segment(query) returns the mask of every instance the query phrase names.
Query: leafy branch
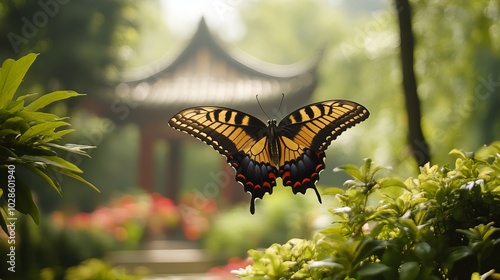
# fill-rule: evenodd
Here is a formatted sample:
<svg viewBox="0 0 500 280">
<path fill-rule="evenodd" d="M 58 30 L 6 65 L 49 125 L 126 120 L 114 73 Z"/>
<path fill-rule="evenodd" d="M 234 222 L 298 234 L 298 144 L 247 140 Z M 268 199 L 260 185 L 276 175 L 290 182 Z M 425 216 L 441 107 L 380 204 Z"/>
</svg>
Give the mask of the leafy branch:
<svg viewBox="0 0 500 280">
<path fill-rule="evenodd" d="M 7 59 L 0 69 L 0 170 L 3 176 L 0 182 L 0 199 L 2 203 L 0 222 L 3 230 L 7 232 L 6 219 L 14 214 L 12 207 L 21 213 L 30 215 L 36 223 L 39 223 L 40 215 L 29 188 L 21 177 L 16 175 L 17 167 L 21 167 L 40 177 L 57 192 L 62 193 L 58 173 L 75 179 L 98 191 L 95 186 L 80 176 L 83 172 L 79 167 L 61 157 L 60 152 L 74 153 L 83 156 L 89 156 L 87 150 L 95 147 L 91 146 L 74 144 L 63 144 L 57 143 L 66 135 L 74 131 L 67 121 L 68 117 L 60 117 L 54 114 L 39 111 L 53 103 L 82 95 L 72 91 L 57 91 L 45 94 L 28 103 L 27 100 L 37 94 L 25 94 L 14 99 L 16 93 L 28 70 L 36 58 L 38 54 L 29 54 L 17 60 Z M 11 184 L 7 184 L 7 178 L 11 178 Z"/>
</svg>

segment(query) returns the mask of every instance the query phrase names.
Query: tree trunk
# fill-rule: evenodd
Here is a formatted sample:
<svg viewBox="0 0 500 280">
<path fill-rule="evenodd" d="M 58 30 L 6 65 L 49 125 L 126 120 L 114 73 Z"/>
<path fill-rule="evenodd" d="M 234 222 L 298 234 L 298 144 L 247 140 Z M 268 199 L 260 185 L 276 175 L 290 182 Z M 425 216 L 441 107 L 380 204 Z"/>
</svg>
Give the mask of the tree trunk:
<svg viewBox="0 0 500 280">
<path fill-rule="evenodd" d="M 420 167 L 430 161 L 430 154 L 429 147 L 422 132 L 421 125 L 421 118 L 420 105 L 417 90 L 417 85 L 413 66 L 414 64 L 414 41 L 411 22 L 411 8 L 408 0 L 395 0 L 400 31 L 400 49 L 403 81 L 403 85 L 408 123 L 408 142 L 412 155 Z"/>
</svg>

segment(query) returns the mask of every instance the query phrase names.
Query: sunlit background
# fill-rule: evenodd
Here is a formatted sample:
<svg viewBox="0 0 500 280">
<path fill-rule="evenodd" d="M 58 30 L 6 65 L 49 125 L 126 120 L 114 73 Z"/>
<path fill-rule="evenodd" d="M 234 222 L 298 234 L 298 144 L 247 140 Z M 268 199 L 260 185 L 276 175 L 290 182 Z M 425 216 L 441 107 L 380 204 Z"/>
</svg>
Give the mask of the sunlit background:
<svg viewBox="0 0 500 280">
<path fill-rule="evenodd" d="M 25 218 L 18 230 L 26 249 L 19 253 L 19 262 L 33 279 L 62 279 L 65 269 L 79 264 L 96 269 L 107 264 L 124 266 L 131 273 L 164 280 L 177 275 L 196 273 L 198 278 L 209 277 L 232 279 L 228 270 L 244 267 L 247 250 L 285 242 L 289 239 L 310 237 L 314 231 L 332 222 L 328 212 L 334 200 L 326 196 L 320 205 L 311 189 L 304 195 L 293 195 L 290 189 L 278 185 L 273 193 L 256 202 L 256 215 L 248 212 L 250 198 L 240 185 L 234 184 L 232 170 L 224 167 L 224 159 L 211 148 L 194 139 L 182 138 L 182 146 L 174 146 L 167 140 L 181 133 L 168 127 L 167 122 L 174 112 L 170 111 L 139 124 L 132 117 L 137 104 L 125 104 L 130 116 L 106 103 L 95 105 L 102 96 L 114 96 L 126 78 L 134 75 L 151 76 L 176 59 L 193 37 L 203 17 L 211 33 L 229 53 L 248 57 L 271 69 L 278 65 L 295 65 L 312 60 L 320 53 L 316 87 L 305 104 L 330 99 L 348 99 L 361 103 L 370 110 L 371 117 L 334 141 L 327 152 L 326 167 L 318 184 L 321 190 L 329 186 L 342 186 L 348 176 L 332 169 L 348 163 L 359 165 L 368 157 L 379 165 L 392 167 L 390 174 L 403 177 L 416 175 L 418 168 L 408 149 L 406 119 L 399 52 L 399 32 L 394 1 L 362 0 L 241 1 L 237 0 L 190 1 L 160 0 L 134 1 L 99 0 L 47 1 L 51 6 L 42 6 L 36 1 L 12 1 L 0 3 L 0 60 L 17 59 L 30 52 L 40 53 L 24 82 L 19 94 L 35 92 L 44 93 L 60 89 L 71 89 L 87 95 L 47 109 L 60 115 L 69 117 L 75 131 L 63 141 L 97 146 L 90 152 L 92 159 L 80 158 L 75 162 L 84 172 L 84 177 L 99 188 L 100 193 L 65 177 L 61 197 L 38 178 L 28 178 L 43 215 L 39 226 Z M 422 113 L 422 128 L 430 146 L 433 162 L 444 164 L 450 160 L 448 153 L 453 147 L 471 151 L 500 138 L 500 119 L 498 111 L 500 103 L 500 2 L 495 0 L 465 1 L 438 0 L 434 1 L 412 1 L 415 42 L 415 68 Z M 163 122 L 162 140 L 154 143 L 152 161 L 147 165 L 141 162 L 141 141 L 146 124 Z M 282 93 L 278 92 L 262 104 L 268 115 L 274 115 Z M 141 186 L 140 168 L 150 170 L 154 177 L 151 186 Z M 173 167 L 178 171 L 179 189 L 174 192 L 170 188 L 173 179 L 168 174 Z M 284 91 L 283 113 L 291 113 L 293 103 Z M 180 148 L 180 160 L 176 164 L 167 159 Z M 253 99 L 242 106 L 255 106 L 257 102 Z M 190 106 L 203 105 L 191 99 Z M 80 263 L 90 258 L 94 263 Z"/>
</svg>

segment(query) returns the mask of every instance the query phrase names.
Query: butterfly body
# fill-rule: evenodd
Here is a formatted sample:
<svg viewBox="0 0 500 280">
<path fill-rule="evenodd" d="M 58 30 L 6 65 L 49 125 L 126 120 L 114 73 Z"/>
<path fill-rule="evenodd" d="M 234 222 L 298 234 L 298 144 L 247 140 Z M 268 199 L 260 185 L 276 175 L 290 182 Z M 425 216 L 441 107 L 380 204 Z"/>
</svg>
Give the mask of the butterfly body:
<svg viewBox="0 0 500 280">
<path fill-rule="evenodd" d="M 267 193 L 271 194 L 277 178 L 282 177 L 283 185 L 291 187 L 294 194 L 299 192 L 303 194 L 310 188 L 314 189 L 320 203 L 321 198 L 314 184 L 319 180 L 319 174 L 325 167 L 324 160 L 326 147 L 339 135 L 348 128 L 368 118 L 369 113 L 365 107 L 352 101 L 342 100 L 331 100 L 305 106 L 291 113 L 278 123 L 275 119 L 267 121 L 267 125 L 255 117 L 233 109 L 212 106 L 188 108 L 178 113 L 169 121 L 169 125 L 176 129 L 185 132 L 198 138 L 211 146 L 226 157 L 227 161 L 236 171 L 236 180 L 243 185 L 245 191 L 250 192 L 252 196 L 250 210 L 253 215 L 255 208 L 254 202 L 256 198 L 262 198 Z"/>
<path fill-rule="evenodd" d="M 276 141 L 278 133 L 277 130 L 278 130 L 277 123 L 275 119 L 268 121 L 267 132 L 267 142 L 271 159 L 275 166 L 279 166 L 279 143 L 280 142 Z"/>
</svg>

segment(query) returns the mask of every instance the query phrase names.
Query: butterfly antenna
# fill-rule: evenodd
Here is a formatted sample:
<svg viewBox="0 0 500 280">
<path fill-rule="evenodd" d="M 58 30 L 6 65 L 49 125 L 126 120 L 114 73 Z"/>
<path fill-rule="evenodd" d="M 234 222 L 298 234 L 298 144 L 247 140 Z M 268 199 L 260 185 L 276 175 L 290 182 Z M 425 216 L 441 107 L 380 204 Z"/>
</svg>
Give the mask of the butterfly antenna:
<svg viewBox="0 0 500 280">
<path fill-rule="evenodd" d="M 284 99 L 284 93 L 282 93 L 282 97 L 277 111 L 275 113 L 273 117 L 273 119 L 275 119 L 277 114 L 279 113 Z"/>
<path fill-rule="evenodd" d="M 258 95 L 256 95 L 256 99 L 260 108 L 266 117 L 270 120 L 272 118 L 269 118 L 269 117 L 266 113 L 261 104 L 258 98 Z"/>
</svg>

